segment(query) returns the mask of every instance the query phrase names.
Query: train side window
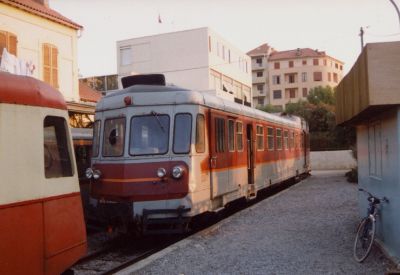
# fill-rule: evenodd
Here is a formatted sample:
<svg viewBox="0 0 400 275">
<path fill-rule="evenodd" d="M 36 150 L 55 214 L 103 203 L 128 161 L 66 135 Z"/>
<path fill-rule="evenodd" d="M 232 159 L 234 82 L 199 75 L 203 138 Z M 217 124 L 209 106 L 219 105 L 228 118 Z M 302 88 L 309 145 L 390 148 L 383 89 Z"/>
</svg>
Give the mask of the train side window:
<svg viewBox="0 0 400 275">
<path fill-rule="evenodd" d="M 300 149 L 302 149 L 304 145 L 304 136 L 302 132 L 300 135 Z"/>
<path fill-rule="evenodd" d="M 92 155 L 93 157 L 97 157 L 99 153 L 100 141 L 100 128 L 101 122 L 100 120 L 96 120 L 94 123 L 93 132 L 93 136 Z"/>
<path fill-rule="evenodd" d="M 225 138 L 225 120 L 221 118 L 215 118 L 216 138 L 216 152 L 225 152 L 225 142 L 224 144 Z"/>
<path fill-rule="evenodd" d="M 195 145 L 197 154 L 198 153 L 204 153 L 205 151 L 205 119 L 204 115 L 200 114 L 198 114 L 196 120 L 196 145 Z"/>
<path fill-rule="evenodd" d="M 242 122 L 236 122 L 236 138 L 237 146 L 236 146 L 238 151 L 243 151 L 243 126 Z"/>
<path fill-rule="evenodd" d="M 294 135 L 295 135 L 293 131 L 290 131 L 290 148 L 293 149 L 294 149 L 294 141 L 295 139 Z"/>
<path fill-rule="evenodd" d="M 62 117 L 47 116 L 44 120 L 44 159 L 45 177 L 49 178 L 68 177 L 73 175 L 71 157 L 71 150 L 70 143 L 68 138 L 67 125 L 66 120 Z"/>
<path fill-rule="evenodd" d="M 114 118 L 105 120 L 104 126 L 103 145 L 103 156 L 113 157 L 118 156 L 122 156 L 124 151 L 125 123 L 125 118 Z"/>
<path fill-rule="evenodd" d="M 257 150 L 262 151 L 260 150 L 264 150 L 264 134 L 263 127 L 261 125 L 257 125 L 256 128 L 256 138 L 257 146 Z"/>
<path fill-rule="evenodd" d="M 282 130 L 278 128 L 277 130 L 276 128 L 276 136 L 277 150 L 282 150 Z"/>
<path fill-rule="evenodd" d="M 289 135 L 287 130 L 284 130 L 284 149 L 287 150 L 289 149 Z"/>
<path fill-rule="evenodd" d="M 178 114 L 175 116 L 174 131 L 173 152 L 179 154 L 185 153 L 189 153 L 190 149 L 191 141 L 192 117 L 191 114 L 187 113 L 181 113 L 183 114 Z"/>
<path fill-rule="evenodd" d="M 235 128 L 234 121 L 232 120 L 228 120 L 228 147 L 230 152 L 231 152 L 235 151 L 235 142 L 234 144 Z"/>
<path fill-rule="evenodd" d="M 273 128 L 271 127 L 267 127 L 267 132 L 268 146 L 268 150 L 272 151 L 273 149 L 274 151 L 274 137 Z"/>
</svg>

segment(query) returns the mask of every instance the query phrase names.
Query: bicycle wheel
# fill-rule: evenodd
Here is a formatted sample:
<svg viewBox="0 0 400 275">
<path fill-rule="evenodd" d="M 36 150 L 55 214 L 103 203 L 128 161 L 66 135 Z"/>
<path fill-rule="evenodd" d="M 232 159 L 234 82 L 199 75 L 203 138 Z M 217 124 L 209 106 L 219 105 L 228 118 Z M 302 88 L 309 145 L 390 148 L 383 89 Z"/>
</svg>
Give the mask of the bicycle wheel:
<svg viewBox="0 0 400 275">
<path fill-rule="evenodd" d="M 370 216 L 368 217 L 363 219 L 359 224 L 354 244 L 353 250 L 353 254 L 356 261 L 361 263 L 362 262 L 366 259 L 369 254 L 371 250 L 375 235 L 375 220 Z"/>
</svg>

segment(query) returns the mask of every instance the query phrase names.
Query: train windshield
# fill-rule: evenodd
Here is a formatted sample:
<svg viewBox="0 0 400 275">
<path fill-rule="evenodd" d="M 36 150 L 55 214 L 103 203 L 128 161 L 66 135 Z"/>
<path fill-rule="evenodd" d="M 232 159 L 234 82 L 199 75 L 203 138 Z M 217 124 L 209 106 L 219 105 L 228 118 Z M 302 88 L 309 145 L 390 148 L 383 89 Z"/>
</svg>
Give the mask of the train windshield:
<svg viewBox="0 0 400 275">
<path fill-rule="evenodd" d="M 132 117 L 131 123 L 130 138 L 130 142 L 129 153 L 132 155 L 142 155 L 163 154 L 167 153 L 168 149 L 169 139 L 169 129 L 170 119 L 168 115 L 162 115 L 152 112 L 152 115 L 142 116 L 136 116 Z"/>
</svg>

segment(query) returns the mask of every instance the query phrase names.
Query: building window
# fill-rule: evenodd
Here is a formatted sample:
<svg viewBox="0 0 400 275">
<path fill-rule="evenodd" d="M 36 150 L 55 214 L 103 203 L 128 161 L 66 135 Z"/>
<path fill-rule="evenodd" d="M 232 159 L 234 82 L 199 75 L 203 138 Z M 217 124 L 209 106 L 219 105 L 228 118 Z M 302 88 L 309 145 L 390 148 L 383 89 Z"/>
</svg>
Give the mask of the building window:
<svg viewBox="0 0 400 275">
<path fill-rule="evenodd" d="M 296 89 L 289 89 L 289 98 L 296 98 Z"/>
<path fill-rule="evenodd" d="M 262 84 L 258 84 L 257 87 L 258 92 L 261 94 L 263 94 L 264 90 L 264 85 Z"/>
<path fill-rule="evenodd" d="M 341 64 L 340 66 L 340 70 L 343 70 L 343 66 Z"/>
<path fill-rule="evenodd" d="M 337 73 L 333 73 L 333 81 L 336 83 L 338 83 L 338 77 Z"/>
<path fill-rule="evenodd" d="M 243 150 L 243 126 L 242 122 L 236 122 L 236 142 L 238 152 Z"/>
<path fill-rule="evenodd" d="M 209 52 L 211 52 L 211 48 L 212 50 L 211 45 L 211 36 L 208 37 L 208 42 Z"/>
<path fill-rule="evenodd" d="M 276 128 L 276 138 L 277 150 L 282 150 L 282 130 L 278 128 L 277 130 Z"/>
<path fill-rule="evenodd" d="M 323 65 L 326 66 L 327 66 L 327 60 L 325 58 L 323 61 Z"/>
<path fill-rule="evenodd" d="M 267 132 L 268 146 L 268 150 L 274 150 L 274 137 L 273 128 L 269 127 L 267 127 Z"/>
<path fill-rule="evenodd" d="M 257 58 L 256 61 L 256 63 L 260 66 L 262 66 L 262 58 Z"/>
<path fill-rule="evenodd" d="M 71 149 L 68 138 L 69 136 L 67 123 L 63 117 L 47 116 L 44 120 L 44 159 L 45 177 L 49 178 L 68 177 L 73 175 L 72 165 L 71 158 Z"/>
<path fill-rule="evenodd" d="M 338 63 L 335 63 L 335 68 L 338 69 Z"/>
<path fill-rule="evenodd" d="M 375 123 L 377 124 L 369 125 L 368 130 L 368 143 L 369 165 L 369 174 L 372 176 L 381 177 L 382 173 L 382 161 L 381 128 L 381 124 L 379 123 Z"/>
<path fill-rule="evenodd" d="M 256 128 L 256 136 L 257 150 L 264 150 L 264 134 L 263 127 L 261 125 L 257 125 Z"/>
<path fill-rule="evenodd" d="M 328 74 L 328 80 L 329 82 L 333 79 L 331 77 L 331 73 L 329 71 Z"/>
<path fill-rule="evenodd" d="M 302 60 L 302 65 L 307 65 L 307 60 Z"/>
<path fill-rule="evenodd" d="M 261 71 L 259 71 L 256 73 L 257 77 L 262 77 L 263 76 L 263 72 Z"/>
<path fill-rule="evenodd" d="M 280 99 L 282 98 L 282 94 L 281 90 L 274 90 L 273 93 L 273 99 Z"/>
<path fill-rule="evenodd" d="M 322 81 L 322 72 L 314 72 L 313 75 L 314 81 Z"/>
<path fill-rule="evenodd" d="M 234 136 L 235 134 L 235 125 L 233 120 L 228 120 L 228 148 L 230 152 L 236 151 L 235 150 Z"/>
<path fill-rule="evenodd" d="M 289 74 L 288 77 L 288 82 L 291 83 L 295 83 L 295 74 Z"/>
<path fill-rule="evenodd" d="M 222 59 L 225 60 L 225 47 L 226 46 L 222 45 Z"/>
<path fill-rule="evenodd" d="M 43 81 L 49 84 L 56 89 L 58 89 L 58 49 L 53 45 L 49 44 L 45 43 L 47 44 L 43 44 Z"/>
<path fill-rule="evenodd" d="M 306 72 L 302 72 L 302 82 L 306 82 L 307 80 L 307 73 Z"/>
<path fill-rule="evenodd" d="M 289 68 L 293 68 L 294 66 L 294 61 L 289 61 Z"/>
<path fill-rule="evenodd" d="M 221 118 L 216 118 L 215 121 L 215 125 L 216 129 L 215 134 L 216 132 L 216 149 L 215 147 L 216 152 L 225 152 L 225 120 Z"/>
<path fill-rule="evenodd" d="M 0 60 L 4 48 L 11 54 L 17 56 L 17 36 L 11 33 L 5 31 L 1 31 L 0 29 Z"/>
<path fill-rule="evenodd" d="M 274 62 L 274 69 L 280 69 L 280 63 L 278 62 Z"/>
<path fill-rule="evenodd" d="M 228 60 L 230 64 L 231 62 L 231 53 L 229 48 L 228 53 Z"/>
<path fill-rule="evenodd" d="M 121 47 L 120 50 L 120 62 L 122 66 L 124 66 L 132 64 L 133 60 L 132 59 L 132 54 L 131 47 Z"/>
<path fill-rule="evenodd" d="M 280 83 L 280 76 L 278 75 L 273 75 L 272 77 L 272 81 L 274 85 L 279 85 Z"/>
<path fill-rule="evenodd" d="M 257 102 L 259 106 L 260 105 L 264 105 L 264 100 L 261 96 L 261 98 L 258 98 Z"/>
<path fill-rule="evenodd" d="M 307 97 L 308 95 L 308 93 L 307 88 L 302 88 L 302 93 L 303 97 Z"/>
<path fill-rule="evenodd" d="M 313 59 L 313 64 L 314 66 L 318 66 L 319 64 L 319 60 L 317 59 Z"/>
</svg>

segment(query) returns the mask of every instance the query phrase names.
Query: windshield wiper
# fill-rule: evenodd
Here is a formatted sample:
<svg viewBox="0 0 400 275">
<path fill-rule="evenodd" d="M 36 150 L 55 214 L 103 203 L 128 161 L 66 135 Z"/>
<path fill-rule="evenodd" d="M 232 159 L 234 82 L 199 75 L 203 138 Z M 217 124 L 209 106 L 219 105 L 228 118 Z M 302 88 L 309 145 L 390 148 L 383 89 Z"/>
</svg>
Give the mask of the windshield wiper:
<svg viewBox="0 0 400 275">
<path fill-rule="evenodd" d="M 161 129 L 164 133 L 166 132 L 159 118 L 157 113 L 155 111 L 151 111 L 151 115 L 155 116 L 159 125 Z"/>
</svg>

